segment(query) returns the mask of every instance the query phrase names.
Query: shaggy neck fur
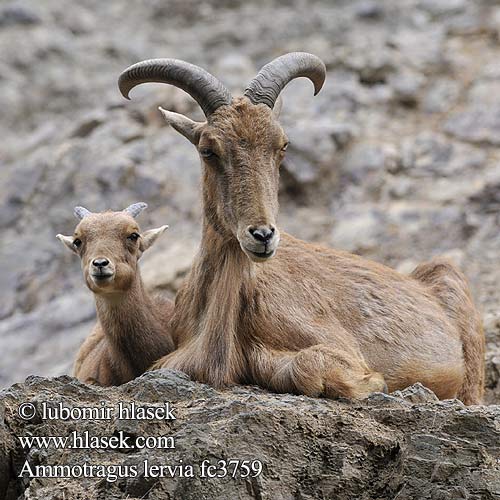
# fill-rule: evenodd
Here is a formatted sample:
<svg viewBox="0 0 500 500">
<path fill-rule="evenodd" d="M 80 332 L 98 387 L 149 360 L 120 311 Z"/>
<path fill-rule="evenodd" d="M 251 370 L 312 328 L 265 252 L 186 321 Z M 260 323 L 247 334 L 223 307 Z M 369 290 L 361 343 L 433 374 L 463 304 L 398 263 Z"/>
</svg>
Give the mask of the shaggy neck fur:
<svg viewBox="0 0 500 500">
<path fill-rule="evenodd" d="M 118 355 L 114 358 L 121 360 L 119 364 L 124 364 L 124 369 L 131 369 L 134 374 L 139 375 L 149 368 L 156 360 L 169 350 L 169 346 L 163 334 L 161 322 L 157 316 L 153 302 L 146 292 L 138 270 L 136 277 L 130 289 L 123 293 L 95 295 L 96 307 L 98 318 L 110 347 Z M 119 370 L 121 366 L 114 367 Z"/>
<path fill-rule="evenodd" d="M 242 251 L 236 238 L 221 225 L 215 209 L 211 204 L 214 197 L 204 193 L 204 213 L 202 239 L 198 255 L 194 263 L 186 286 L 177 296 L 173 323 L 177 343 L 184 348 L 185 356 L 178 353 L 173 367 L 186 371 L 199 380 L 219 386 L 240 382 L 244 369 L 244 360 L 243 355 L 246 339 L 240 337 L 242 320 L 254 303 L 255 277 L 255 266 Z"/>
</svg>

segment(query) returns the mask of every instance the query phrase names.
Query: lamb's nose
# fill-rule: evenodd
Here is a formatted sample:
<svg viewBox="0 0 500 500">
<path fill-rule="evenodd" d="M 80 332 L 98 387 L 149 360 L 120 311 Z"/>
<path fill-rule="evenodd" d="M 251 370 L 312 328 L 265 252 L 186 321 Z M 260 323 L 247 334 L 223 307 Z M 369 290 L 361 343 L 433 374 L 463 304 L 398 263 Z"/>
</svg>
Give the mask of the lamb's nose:
<svg viewBox="0 0 500 500">
<path fill-rule="evenodd" d="M 105 258 L 96 258 L 98 259 L 94 259 L 92 263 L 95 267 L 101 268 L 105 267 L 109 265 L 109 260 Z"/>
<path fill-rule="evenodd" d="M 275 228 L 272 226 L 258 226 L 256 227 L 251 227 L 248 229 L 251 235 L 258 241 L 263 243 L 267 243 L 273 236 L 275 232 Z"/>
</svg>

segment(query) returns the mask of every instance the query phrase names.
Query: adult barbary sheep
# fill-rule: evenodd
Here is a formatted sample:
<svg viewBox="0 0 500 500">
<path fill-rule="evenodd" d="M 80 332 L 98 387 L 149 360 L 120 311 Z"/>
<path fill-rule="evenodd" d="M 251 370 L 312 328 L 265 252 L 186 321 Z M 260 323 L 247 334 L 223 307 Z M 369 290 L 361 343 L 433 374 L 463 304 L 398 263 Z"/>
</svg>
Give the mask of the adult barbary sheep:
<svg viewBox="0 0 500 500">
<path fill-rule="evenodd" d="M 173 302 L 159 297 L 151 297 L 146 291 L 140 275 L 138 261 L 141 256 L 169 226 L 163 226 L 142 233 L 135 219 L 147 205 L 143 203 L 137 203 L 120 212 L 92 213 L 82 207 L 75 207 L 75 215 L 82 220 L 77 226 L 73 236 L 56 235 L 59 240 L 80 257 L 86 284 L 94 294 L 98 320 L 90 335 L 83 343 L 78 353 L 74 368 L 74 375 L 81 381 L 105 386 L 122 384 L 144 373 L 157 359 L 173 350 L 173 342 L 169 332 L 169 323 L 173 310 Z"/>
<path fill-rule="evenodd" d="M 389 390 L 401 389 L 415 382 L 422 382 L 441 398 L 459 397 L 466 404 L 480 403 L 483 391 L 484 369 L 484 333 L 464 276 L 448 262 L 440 259 L 421 265 L 409 276 L 402 275 L 387 267 L 348 253 L 306 243 L 280 232 L 277 227 L 279 166 L 283 159 L 288 140 L 277 119 L 275 104 L 282 89 L 294 78 L 307 77 L 312 81 L 316 94 L 322 88 L 326 73 L 324 64 L 315 56 L 304 53 L 290 53 L 276 59 L 262 68 L 240 98 L 233 98 L 221 82 L 199 67 L 173 59 L 155 59 L 137 63 L 123 72 L 118 85 L 125 98 L 134 86 L 147 82 L 162 82 L 177 86 L 189 93 L 201 105 L 207 122 L 197 123 L 182 115 L 162 110 L 165 120 L 197 147 L 203 168 L 203 227 L 201 247 L 188 277 L 178 294 L 172 321 L 172 333 L 177 349 L 155 365 L 184 370 L 194 378 L 218 386 L 237 383 L 255 383 L 275 391 L 289 391 L 311 395 L 359 397 L 384 388 L 384 379 Z"/>
</svg>

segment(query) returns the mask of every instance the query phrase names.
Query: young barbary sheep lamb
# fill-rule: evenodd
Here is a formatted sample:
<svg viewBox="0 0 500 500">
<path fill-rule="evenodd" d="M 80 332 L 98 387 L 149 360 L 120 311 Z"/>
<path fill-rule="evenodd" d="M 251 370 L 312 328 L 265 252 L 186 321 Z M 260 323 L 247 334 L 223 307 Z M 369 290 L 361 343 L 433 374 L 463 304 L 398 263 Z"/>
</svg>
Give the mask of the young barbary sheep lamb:
<svg viewBox="0 0 500 500">
<path fill-rule="evenodd" d="M 438 259 L 420 265 L 407 277 L 387 267 L 352 254 L 307 243 L 282 232 L 277 228 L 279 168 L 289 141 L 278 120 L 277 100 L 281 91 L 294 78 L 305 77 L 311 80 L 318 94 L 326 77 L 326 66 L 315 56 L 304 53 L 289 53 L 266 64 L 248 86 L 242 97 L 233 98 L 225 85 L 202 68 L 176 59 L 152 59 L 131 66 L 120 75 L 119 88 L 126 98 L 133 87 L 151 81 L 174 85 L 189 93 L 200 105 L 207 119 L 199 123 L 179 114 L 162 110 L 167 122 L 195 146 L 201 158 L 203 177 L 203 227 L 201 247 L 189 275 L 177 295 L 171 331 L 177 349 L 155 365 L 183 370 L 194 378 L 218 386 L 237 383 L 257 384 L 279 392 L 295 392 L 310 395 L 361 397 L 386 385 L 392 391 L 421 381 L 441 398 L 459 397 L 466 405 L 480 403 L 484 385 L 484 336 L 480 318 L 464 275 L 446 260 Z"/>
<path fill-rule="evenodd" d="M 57 235 L 58 239 L 69 249 L 80 257 L 85 281 L 88 287 L 94 294 L 98 320 L 91 333 L 79 349 L 74 368 L 74 376 L 83 382 L 106 386 L 123 384 L 144 373 L 157 359 L 173 351 L 173 344 L 169 331 L 169 322 L 173 312 L 173 302 L 167 299 L 150 296 L 146 291 L 140 275 L 138 261 L 141 256 L 169 226 L 163 226 L 142 233 L 135 219 L 147 205 L 143 203 L 136 203 L 119 212 L 92 213 L 82 207 L 75 207 L 75 215 L 81 220 L 72 236 Z"/>
</svg>

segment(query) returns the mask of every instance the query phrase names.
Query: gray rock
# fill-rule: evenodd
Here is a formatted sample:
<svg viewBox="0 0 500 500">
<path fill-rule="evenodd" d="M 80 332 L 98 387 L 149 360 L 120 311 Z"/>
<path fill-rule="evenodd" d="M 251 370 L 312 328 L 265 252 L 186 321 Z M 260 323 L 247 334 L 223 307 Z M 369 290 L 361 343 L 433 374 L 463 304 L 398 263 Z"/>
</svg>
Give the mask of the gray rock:
<svg viewBox="0 0 500 500">
<path fill-rule="evenodd" d="M 418 403 L 437 402 L 438 400 L 437 396 L 430 390 L 421 384 L 417 383 L 401 391 L 394 391 L 393 396 L 409 401 L 412 403 Z"/>
<path fill-rule="evenodd" d="M 426 111 L 432 113 L 439 113 L 444 112 L 454 104 L 458 98 L 460 93 L 460 83 L 455 80 L 447 78 L 440 78 L 430 84 L 422 99 L 422 108 Z"/>
<path fill-rule="evenodd" d="M 19 25 L 34 25 L 41 22 L 39 15 L 29 7 L 14 3 L 9 3 L 0 10 L 0 27 Z"/>
<path fill-rule="evenodd" d="M 217 60 L 214 70 L 214 74 L 224 75 L 224 82 L 226 86 L 237 94 L 240 94 L 256 74 L 258 70 L 254 65 L 249 57 L 242 54 L 231 53 Z"/>
<path fill-rule="evenodd" d="M 142 260 L 150 286 L 171 296 L 177 291 L 200 237 L 200 166 L 195 147 L 166 125 L 157 109 L 159 105 L 203 121 L 198 105 L 184 92 L 167 85 L 148 84 L 132 90 L 132 101 L 124 101 L 116 88 L 117 75 L 129 64 L 151 57 L 177 57 L 200 65 L 216 75 L 239 95 L 248 81 L 263 64 L 287 51 L 305 50 L 319 55 L 327 64 L 327 79 L 321 92 L 314 98 L 310 81 L 300 77 L 283 90 L 284 105 L 280 121 L 292 142 L 282 170 L 280 226 L 303 239 L 354 249 L 365 256 L 390 265 L 426 260 L 437 254 L 458 249 L 464 253 L 461 264 L 474 288 L 474 298 L 487 315 L 497 311 L 500 302 L 498 260 L 500 253 L 497 192 L 499 187 L 497 103 L 500 52 L 497 48 L 499 8 L 492 2 L 405 0 L 334 2 L 324 0 L 287 2 L 199 2 L 191 0 L 136 2 L 71 2 L 18 0 L 0 5 L 0 187 L 0 347 L 3 353 L 0 385 L 20 380 L 30 372 L 47 375 L 69 372 L 75 352 L 92 325 L 92 298 L 82 283 L 78 262 L 55 241 L 55 234 L 74 230 L 73 206 L 83 204 L 94 210 L 118 209 L 143 198 L 151 207 L 141 218 L 143 228 L 169 223 L 169 235 Z M 489 402 L 498 401 L 495 343 L 488 343 Z"/>
<path fill-rule="evenodd" d="M 486 158 L 485 152 L 478 148 L 451 141 L 445 137 L 437 134 L 425 132 L 403 142 L 401 150 L 401 165 L 408 174 L 417 177 L 431 176 L 436 177 L 448 177 L 473 173 L 484 165 Z"/>
<path fill-rule="evenodd" d="M 444 130 L 448 133 L 462 140 L 473 143 L 500 146 L 500 107 L 493 105 L 489 106 L 479 105 L 477 106 L 471 106 L 460 112 L 455 113 L 448 119 L 444 125 Z"/>
<path fill-rule="evenodd" d="M 414 193 L 415 189 L 414 182 L 409 177 L 405 177 L 397 175 L 394 175 L 386 177 L 385 182 L 383 189 L 387 194 L 387 196 L 393 199 L 406 199 L 411 197 Z"/>
<path fill-rule="evenodd" d="M 411 62 L 411 67 L 425 73 L 443 71 L 448 67 L 448 61 L 443 46 L 445 34 L 443 28 L 439 25 L 429 26 L 423 26 L 417 31 L 404 27 L 390 36 L 390 45 L 398 50 L 404 58 L 408 58 Z"/>
<path fill-rule="evenodd" d="M 436 2 L 432 0 L 419 0 L 418 5 L 421 8 L 432 14 L 434 16 L 438 16 L 449 15 L 459 13 L 465 10 L 467 4 L 466 0 L 443 0 L 439 2 Z"/>
<path fill-rule="evenodd" d="M 33 377 L 0 393 L 0 404 L 8 409 L 5 414 L 6 427 L 0 427 L 0 471 L 3 489 L 37 499 L 56 498 L 61 486 L 72 491 L 73 498 L 123 498 L 137 495 L 160 498 L 166 491 L 178 498 L 245 498 L 257 494 L 262 498 L 327 498 L 333 495 L 340 499 L 393 499 L 397 494 L 406 499 L 454 498 L 458 490 L 468 498 L 494 497 L 500 474 L 493 461 L 499 452 L 498 407 L 466 407 L 455 401 L 437 402 L 430 392 L 418 385 L 405 391 L 403 399 L 386 395 L 376 395 L 361 401 L 333 401 L 296 396 L 271 394 L 258 389 L 239 387 L 218 391 L 191 381 L 181 373 L 164 370 L 150 373 L 119 388 L 105 389 L 85 386 L 68 377 L 49 379 Z M 118 404 L 139 406 L 171 404 L 176 420 L 85 420 L 21 421 L 15 410 L 21 402 L 31 401 L 38 405 L 47 400 L 71 406 L 99 406 L 103 400 L 111 409 Z M 105 455 L 98 450 L 22 450 L 16 436 L 68 435 L 75 429 L 96 436 L 109 436 L 120 429 L 130 436 L 172 436 L 175 441 L 175 449 L 107 449 Z M 89 478 L 29 480 L 17 477 L 26 459 L 33 465 L 81 464 L 85 461 L 96 464 L 111 463 L 137 467 L 138 476 L 117 478 L 114 482 Z M 234 478 L 200 478 L 200 465 L 205 459 L 212 463 L 229 458 L 262 462 L 262 473 L 246 481 L 236 472 Z M 195 478 L 166 477 L 153 480 L 144 474 L 145 460 L 151 465 L 182 464 L 193 466 Z"/>
<path fill-rule="evenodd" d="M 337 122 L 332 122 L 330 128 L 329 132 L 335 143 L 338 149 L 343 149 L 350 144 L 359 134 L 359 129 L 355 124 L 344 121 L 339 121 Z"/>
<path fill-rule="evenodd" d="M 420 91 L 425 82 L 424 77 L 419 73 L 409 71 L 406 71 L 389 76 L 389 84 L 392 88 L 394 92 L 394 98 L 400 103 L 406 106 L 414 106 L 418 104 Z"/>
<path fill-rule="evenodd" d="M 485 385 L 486 391 L 485 404 L 495 404 L 500 395 L 500 350 L 496 345 L 494 347 L 488 350 L 486 356 L 486 376 Z"/>
<path fill-rule="evenodd" d="M 92 294 L 84 288 L 82 277 L 78 275 L 78 281 L 82 286 L 81 290 L 71 292 L 65 289 L 65 294 L 55 300 L 37 308 L 33 311 L 23 314 L 19 312 L 4 320 L 0 325 L 0 347 L 4 357 L 0 372 L 0 385 L 11 383 L 14 373 L 16 379 L 23 378 L 33 373 L 33 366 L 40 366 L 37 371 L 51 375 L 59 375 L 71 372 L 71 368 L 78 349 L 84 338 L 89 335 L 95 318 L 95 313 Z M 26 331 L 30 331 L 29 337 L 21 334 Z"/>
<path fill-rule="evenodd" d="M 362 207 L 345 207 L 336 213 L 337 222 L 335 224 L 332 233 L 332 244 L 336 247 L 347 250 L 358 252 L 371 250 L 376 247 L 380 238 L 381 227 L 385 226 L 387 222 L 384 212 L 373 207 L 364 206 Z"/>
<path fill-rule="evenodd" d="M 480 211 L 484 213 L 489 213 L 498 214 L 500 209 L 500 183 L 486 183 L 481 190 L 475 193 L 470 196 L 470 201 L 477 206 Z"/>
<path fill-rule="evenodd" d="M 104 113 L 100 112 L 98 113 L 91 113 L 86 116 L 81 117 L 78 121 L 70 137 L 86 137 L 99 126 L 104 123 L 105 119 Z"/>
<path fill-rule="evenodd" d="M 286 169 L 297 179 L 299 183 L 306 183 L 318 181 L 321 172 L 320 168 L 322 164 L 327 164 L 331 162 L 336 151 L 336 145 L 334 140 L 334 136 L 338 129 L 335 123 L 325 117 L 307 125 L 303 122 L 298 122 L 292 127 L 287 127 L 287 134 L 290 140 L 289 152 L 287 152 Z"/>
<path fill-rule="evenodd" d="M 494 98 L 500 91 L 500 82 L 493 80 L 479 80 L 472 86 L 468 93 L 468 102 L 472 105 L 476 105 L 483 106 L 488 105 L 494 106 L 499 102 Z"/>
<path fill-rule="evenodd" d="M 397 162 L 397 152 L 389 145 L 377 143 L 357 143 L 348 152 L 342 166 L 343 171 L 356 183 L 360 183 L 368 176 L 373 173 L 381 173 L 385 170 L 393 170 Z"/>
<path fill-rule="evenodd" d="M 356 14 L 359 18 L 364 19 L 379 19 L 383 16 L 384 12 L 383 6 L 379 3 L 373 0 L 364 0 L 356 4 Z"/>
<path fill-rule="evenodd" d="M 394 57 L 390 49 L 380 46 L 375 46 L 365 43 L 358 48 L 344 59 L 345 65 L 350 69 L 355 71 L 359 76 L 360 82 L 368 85 L 372 85 L 386 82 L 388 77 L 395 69 Z"/>
</svg>

